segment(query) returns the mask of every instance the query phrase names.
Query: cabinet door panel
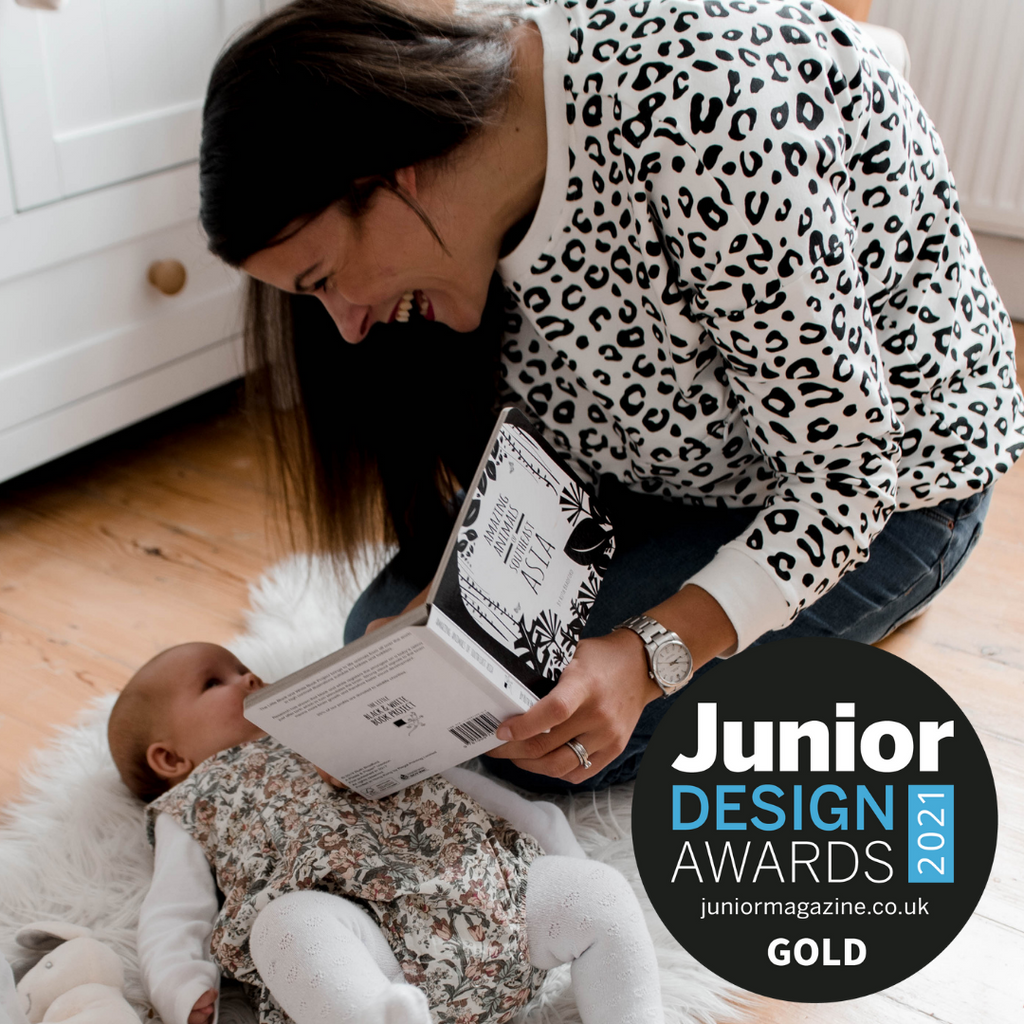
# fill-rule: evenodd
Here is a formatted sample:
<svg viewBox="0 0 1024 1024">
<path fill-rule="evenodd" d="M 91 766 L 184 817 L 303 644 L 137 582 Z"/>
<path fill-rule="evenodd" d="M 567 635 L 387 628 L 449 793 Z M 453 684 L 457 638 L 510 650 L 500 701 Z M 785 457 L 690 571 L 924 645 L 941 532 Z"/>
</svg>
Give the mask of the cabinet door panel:
<svg viewBox="0 0 1024 1024">
<path fill-rule="evenodd" d="M 0 221 L 12 215 L 14 211 L 13 195 L 8 174 L 8 163 L 6 153 L 4 129 L 2 113 L 0 111 Z"/>
<path fill-rule="evenodd" d="M 240 338 L 226 339 L 145 373 L 75 403 L 55 409 L 31 420 L 0 431 L 0 482 L 119 429 L 238 377 L 242 361 Z"/>
<path fill-rule="evenodd" d="M 102 130 L 90 129 L 58 136 L 54 139 L 65 195 L 75 195 L 152 171 L 177 165 L 194 159 L 199 147 L 201 108 L 198 102 L 148 112 L 105 125 Z"/>
<path fill-rule="evenodd" d="M 193 160 L 197 152 L 200 112 L 209 70 L 223 42 L 246 22 L 261 15 L 260 0 L 91 0 L 68 5 L 57 12 L 33 11 L 8 3 L 0 4 L 0 75 L 17 209 L 24 209 Z"/>
</svg>

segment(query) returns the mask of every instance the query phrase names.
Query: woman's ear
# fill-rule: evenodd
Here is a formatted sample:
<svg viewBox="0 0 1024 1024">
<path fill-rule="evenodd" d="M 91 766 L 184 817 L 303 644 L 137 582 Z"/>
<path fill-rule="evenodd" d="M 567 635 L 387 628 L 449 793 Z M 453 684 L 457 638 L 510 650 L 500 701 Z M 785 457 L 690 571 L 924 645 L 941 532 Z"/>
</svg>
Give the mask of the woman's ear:
<svg viewBox="0 0 1024 1024">
<path fill-rule="evenodd" d="M 190 760 L 180 755 L 165 742 L 158 741 L 151 744 L 147 749 L 146 756 L 147 762 L 153 771 L 162 778 L 172 782 L 179 781 L 184 778 L 190 773 L 194 766 Z"/>
</svg>

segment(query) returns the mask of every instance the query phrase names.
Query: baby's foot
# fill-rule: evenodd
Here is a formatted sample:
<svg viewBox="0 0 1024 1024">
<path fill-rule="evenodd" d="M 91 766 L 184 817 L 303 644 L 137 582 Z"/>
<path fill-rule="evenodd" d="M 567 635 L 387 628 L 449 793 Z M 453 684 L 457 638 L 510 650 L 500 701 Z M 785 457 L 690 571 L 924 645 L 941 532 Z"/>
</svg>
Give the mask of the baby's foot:
<svg viewBox="0 0 1024 1024">
<path fill-rule="evenodd" d="M 414 986 L 400 983 L 391 985 L 387 996 L 381 1005 L 378 1019 L 381 1024 L 432 1024 L 428 1002 L 423 992 Z"/>
</svg>

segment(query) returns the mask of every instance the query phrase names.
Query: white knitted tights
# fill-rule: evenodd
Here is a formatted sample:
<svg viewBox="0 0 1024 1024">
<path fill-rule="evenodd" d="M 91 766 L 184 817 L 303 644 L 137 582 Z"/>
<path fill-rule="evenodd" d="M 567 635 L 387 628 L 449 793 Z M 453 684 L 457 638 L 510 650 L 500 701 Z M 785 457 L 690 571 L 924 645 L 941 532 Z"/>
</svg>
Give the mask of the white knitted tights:
<svg viewBox="0 0 1024 1024">
<path fill-rule="evenodd" d="M 353 902 L 324 892 L 306 891 L 286 894 L 270 902 L 259 914 L 250 934 L 250 951 L 257 971 L 280 1005 L 297 1024 L 432 1024 L 426 997 L 420 990 L 405 983 L 398 963 L 374 918 Z"/>
<path fill-rule="evenodd" d="M 295 1024 L 431 1024 L 432 1018 L 423 992 L 404 983 L 399 965 L 374 919 L 353 902 L 321 892 L 306 891 L 275 898 L 258 916 L 249 939 L 252 958 L 264 982 Z M 584 1024 L 664 1024 L 655 952 L 636 898 L 625 879 L 607 865 L 568 857 L 541 856 L 531 864 L 526 896 L 525 917 L 531 964 L 546 969 L 571 961 L 573 988 Z"/>
<path fill-rule="evenodd" d="M 531 964 L 544 969 L 571 962 L 572 987 L 583 1024 L 663 1024 L 664 1019 L 655 949 L 635 895 L 626 879 L 612 868 L 599 862 L 558 856 L 543 856 L 531 864 L 526 894 L 525 913 Z"/>
</svg>

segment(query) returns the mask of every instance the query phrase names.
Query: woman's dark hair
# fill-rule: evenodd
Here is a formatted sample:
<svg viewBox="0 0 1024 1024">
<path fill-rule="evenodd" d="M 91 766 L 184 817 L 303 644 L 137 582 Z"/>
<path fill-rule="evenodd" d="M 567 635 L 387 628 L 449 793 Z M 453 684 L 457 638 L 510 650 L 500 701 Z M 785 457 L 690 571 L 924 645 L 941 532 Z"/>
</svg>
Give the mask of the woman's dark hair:
<svg viewBox="0 0 1024 1024">
<path fill-rule="evenodd" d="M 288 510 L 300 512 L 305 544 L 322 553 L 352 561 L 376 541 L 399 543 L 408 575 L 426 585 L 435 571 L 452 523 L 456 484 L 469 487 L 495 420 L 499 347 L 503 323 L 504 288 L 495 276 L 480 327 L 464 334 L 434 323 L 376 325 L 360 345 L 346 344 L 319 299 L 281 292 L 251 280 L 248 312 L 267 326 L 259 332 L 250 332 L 247 396 L 260 424 L 260 438 L 269 444 L 279 490 Z"/>
<path fill-rule="evenodd" d="M 509 33 L 515 18 L 475 16 L 471 21 L 419 13 L 370 0 L 295 0 L 248 29 L 224 51 L 213 70 L 204 108 L 200 164 L 201 218 L 212 252 L 234 267 L 336 203 L 357 217 L 380 187 L 389 189 L 411 205 L 443 246 L 427 217 L 394 180 L 397 169 L 443 158 L 502 113 L 511 90 L 514 50 Z M 465 336 L 426 321 L 375 327 L 361 345 L 347 345 L 317 299 L 291 295 L 250 280 L 245 325 L 249 393 L 272 452 L 286 507 L 300 516 L 308 542 L 316 551 L 353 558 L 375 539 L 398 541 L 406 551 L 415 536 L 417 560 L 437 561 L 450 518 L 454 480 L 467 486 L 493 420 L 502 295 L 494 285 L 480 329 Z"/>
<path fill-rule="evenodd" d="M 314 216 L 340 200 L 357 213 L 379 186 L 396 190 L 394 171 L 445 156 L 500 112 L 511 88 L 514 49 L 509 36 L 510 19 L 477 17 L 467 20 L 416 13 L 411 0 L 405 10 L 373 0 L 295 0 L 248 29 L 223 52 L 212 73 L 204 106 L 200 167 L 201 219 L 213 253 L 237 267 L 299 218 Z"/>
</svg>

